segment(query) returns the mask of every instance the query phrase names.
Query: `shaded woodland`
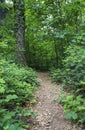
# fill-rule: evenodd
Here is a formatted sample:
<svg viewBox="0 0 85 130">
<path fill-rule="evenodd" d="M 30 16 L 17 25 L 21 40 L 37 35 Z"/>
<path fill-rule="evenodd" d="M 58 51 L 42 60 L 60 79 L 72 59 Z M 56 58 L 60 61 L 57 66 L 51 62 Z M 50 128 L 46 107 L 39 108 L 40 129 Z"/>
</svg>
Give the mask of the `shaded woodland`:
<svg viewBox="0 0 85 130">
<path fill-rule="evenodd" d="M 61 94 L 61 103 L 64 107 L 66 113 L 65 118 L 70 120 L 80 125 L 85 123 L 85 1 L 83 0 L 23 0 L 17 0 L 10 1 L 0 0 L 0 116 L 0 130 L 20 130 L 29 129 L 30 125 L 26 120 L 31 117 L 35 117 L 36 113 L 29 109 L 29 110 L 23 109 L 27 104 L 31 104 L 36 102 L 34 98 L 34 93 L 36 89 L 39 84 L 39 79 L 37 78 L 36 71 L 49 71 L 51 77 L 54 82 L 62 84 L 63 89 L 64 89 L 70 93 L 68 97 L 66 93 Z"/>
</svg>

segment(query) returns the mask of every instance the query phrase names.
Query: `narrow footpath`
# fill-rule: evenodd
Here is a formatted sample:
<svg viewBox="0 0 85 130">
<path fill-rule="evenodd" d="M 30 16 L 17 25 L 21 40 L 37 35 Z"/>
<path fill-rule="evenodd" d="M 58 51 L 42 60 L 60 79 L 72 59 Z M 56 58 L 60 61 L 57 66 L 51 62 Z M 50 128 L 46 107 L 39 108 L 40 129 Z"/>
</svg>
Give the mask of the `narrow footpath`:
<svg viewBox="0 0 85 130">
<path fill-rule="evenodd" d="M 62 92 L 62 91 L 59 85 L 56 85 L 54 82 L 53 84 L 49 78 L 48 74 L 46 73 L 39 72 L 38 75 L 38 76 L 40 80 L 40 85 L 39 89 L 36 93 L 37 104 L 35 104 L 33 108 L 34 110 L 34 111 L 38 112 L 38 114 L 36 118 L 36 125 L 34 125 L 34 127 L 30 130 L 80 130 L 82 129 L 77 126 L 72 124 L 71 123 L 71 122 L 64 119 L 64 113 L 63 108 L 58 102 L 60 96 Z"/>
</svg>

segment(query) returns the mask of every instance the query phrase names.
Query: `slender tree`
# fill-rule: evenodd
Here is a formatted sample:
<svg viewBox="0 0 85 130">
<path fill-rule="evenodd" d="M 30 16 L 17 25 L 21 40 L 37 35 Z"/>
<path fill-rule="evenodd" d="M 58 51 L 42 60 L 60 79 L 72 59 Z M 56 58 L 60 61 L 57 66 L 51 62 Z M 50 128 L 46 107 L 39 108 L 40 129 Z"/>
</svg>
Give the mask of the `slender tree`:
<svg viewBox="0 0 85 130">
<path fill-rule="evenodd" d="M 19 64 L 21 64 L 26 65 L 25 50 L 25 23 L 24 10 L 25 10 L 24 5 L 24 0 L 13 0 L 14 4 L 14 8 L 15 18 L 15 29 L 16 43 L 16 57 Z"/>
</svg>

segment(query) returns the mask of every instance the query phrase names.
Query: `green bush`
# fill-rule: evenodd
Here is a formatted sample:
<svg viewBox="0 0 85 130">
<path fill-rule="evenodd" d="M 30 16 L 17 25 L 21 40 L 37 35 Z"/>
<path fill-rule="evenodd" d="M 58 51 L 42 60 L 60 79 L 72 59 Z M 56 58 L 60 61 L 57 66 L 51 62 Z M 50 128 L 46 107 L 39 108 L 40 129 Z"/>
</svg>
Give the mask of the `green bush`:
<svg viewBox="0 0 85 130">
<path fill-rule="evenodd" d="M 50 70 L 50 76 L 51 76 L 53 81 L 57 83 L 62 83 L 65 78 L 66 73 L 64 69 L 58 69 L 54 68 Z"/>
<path fill-rule="evenodd" d="M 66 86 L 67 86 L 74 89 L 82 88 L 84 92 L 85 90 L 85 48 L 83 46 L 79 46 L 73 45 L 74 46 L 70 46 L 67 50 L 66 52 L 67 56 L 65 60 L 64 61 L 64 67 L 66 71 L 66 77 L 65 82 L 66 80 Z"/>
<path fill-rule="evenodd" d="M 66 56 L 67 55 L 63 62 L 63 69 L 55 69 L 51 70 L 51 77 L 52 77 L 54 81 L 59 82 L 61 82 L 62 81 L 64 85 L 64 87 L 66 87 L 72 89 L 76 89 L 74 90 L 80 89 L 81 92 L 84 92 L 85 90 L 85 48 L 83 46 L 79 46 L 73 45 L 69 47 L 68 48 L 66 52 Z"/>
<path fill-rule="evenodd" d="M 61 102 L 64 106 L 64 110 L 66 114 L 65 115 L 66 120 L 67 119 L 71 119 L 73 121 L 78 123 L 79 124 L 85 123 L 85 99 L 81 96 L 83 95 L 76 96 L 73 94 L 71 94 L 67 96 L 67 94 L 63 94 L 61 97 Z"/>
<path fill-rule="evenodd" d="M 61 101 L 64 107 L 64 109 L 66 113 L 65 117 L 66 119 L 70 119 L 80 124 L 84 124 L 85 122 L 85 47 L 83 46 L 73 45 L 68 47 L 66 53 L 66 57 L 63 62 L 63 68 L 65 69 L 55 69 L 51 71 L 51 77 L 52 77 L 54 81 L 58 82 L 62 82 L 63 83 L 63 87 L 68 89 L 71 90 L 71 94 L 67 96 L 67 94 L 62 96 Z"/>
<path fill-rule="evenodd" d="M 18 119 L 23 116 L 22 112 L 24 108 L 22 107 L 26 105 L 26 104 L 30 104 L 34 99 L 34 91 L 36 87 L 37 85 L 38 87 L 38 80 L 36 76 L 36 73 L 30 68 L 25 68 L 18 66 L 14 63 L 10 63 L 4 60 L 0 60 L 0 129 L 5 130 L 12 130 L 12 126 L 13 128 L 13 130 L 23 130 L 20 128 L 21 129 L 17 128 L 20 127 L 22 123 L 21 124 L 22 120 L 21 120 L 20 124 Z M 34 113 L 32 112 L 30 112 L 30 115 Z M 15 126 L 13 126 L 14 124 L 15 122 Z"/>
</svg>

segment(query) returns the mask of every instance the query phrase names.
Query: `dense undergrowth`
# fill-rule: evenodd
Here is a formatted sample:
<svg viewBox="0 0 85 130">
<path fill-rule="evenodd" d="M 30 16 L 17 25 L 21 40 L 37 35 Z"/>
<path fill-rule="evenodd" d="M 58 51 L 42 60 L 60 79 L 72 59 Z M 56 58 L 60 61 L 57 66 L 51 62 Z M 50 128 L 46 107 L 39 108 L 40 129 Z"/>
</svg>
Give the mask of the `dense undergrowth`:
<svg viewBox="0 0 85 130">
<path fill-rule="evenodd" d="M 29 127 L 29 120 L 27 123 L 26 118 L 28 117 L 29 119 L 31 115 L 33 117 L 37 114 L 33 112 L 34 111 L 28 109 L 27 111 L 25 108 L 25 107 L 28 103 L 30 106 L 30 104 L 35 102 L 34 96 L 34 92 L 36 88 L 37 85 L 38 87 L 38 80 L 36 76 L 36 74 L 31 68 L 27 68 L 21 67 L 15 64 L 16 63 L 11 63 L 3 59 L 4 60 L 0 60 L 0 129 L 3 130 L 23 130 L 23 128 L 25 128 Z"/>
<path fill-rule="evenodd" d="M 12 12 L 6 12 L 6 17 L 4 20 L 0 21 L 0 130 L 23 130 L 30 127 L 30 118 L 34 118 L 35 117 L 37 113 L 30 109 L 30 106 L 31 104 L 36 102 L 36 100 L 34 98 L 34 93 L 39 83 L 37 77 L 36 72 L 32 69 L 28 67 L 22 67 L 21 65 L 17 65 L 16 63 L 15 52 L 15 47 L 14 28 L 14 24 L 13 19 L 14 21 L 14 16 L 12 8 L 10 8 L 8 9 Z M 29 107 L 26 107 L 27 106 Z"/>
<path fill-rule="evenodd" d="M 67 97 L 67 94 L 62 95 L 61 99 L 61 103 L 63 104 L 66 114 L 65 119 L 71 119 L 75 122 L 81 124 L 85 124 L 85 28 L 85 0 L 67 0 L 63 1 L 55 0 L 50 1 L 48 0 L 23 0 L 23 4 L 25 1 L 25 9 L 24 13 L 19 14 L 25 16 L 25 37 L 24 35 L 25 42 L 25 46 L 24 50 L 26 50 L 26 55 L 25 55 L 27 59 L 28 65 L 34 68 L 42 70 L 49 70 L 50 67 L 56 67 L 50 71 L 53 81 L 57 82 L 62 83 L 63 88 L 66 88 L 70 92 Z M 31 103 L 35 102 L 34 96 L 34 92 L 38 83 L 35 72 L 30 68 L 19 66 L 17 65 L 16 56 L 17 56 L 16 51 L 16 46 L 15 41 L 17 40 L 14 33 L 15 28 L 17 28 L 17 23 L 14 28 L 14 19 L 15 21 L 14 12 L 15 14 L 13 4 L 2 2 L 5 0 L 1 0 L 0 5 L 0 130 L 21 130 L 29 125 L 26 124 L 26 117 L 35 116 L 36 114 L 31 110 L 25 111 L 24 108 L 26 104 L 30 105 Z M 18 10 L 22 12 L 23 8 L 21 9 L 18 5 L 19 9 Z M 20 27 L 22 23 L 18 23 Z M 23 49 L 20 50 L 24 53 Z"/>
<path fill-rule="evenodd" d="M 85 47 L 83 46 L 73 45 L 69 47 L 66 52 L 67 56 L 64 60 L 63 62 L 63 66 L 65 66 L 61 69 L 52 69 L 50 74 L 53 80 L 53 81 L 57 82 L 62 83 L 62 87 L 66 89 L 70 93 L 66 93 L 61 96 L 61 103 L 63 104 L 65 112 L 66 112 L 65 118 L 68 119 L 70 119 L 80 124 L 84 124 L 85 122 Z"/>
</svg>

